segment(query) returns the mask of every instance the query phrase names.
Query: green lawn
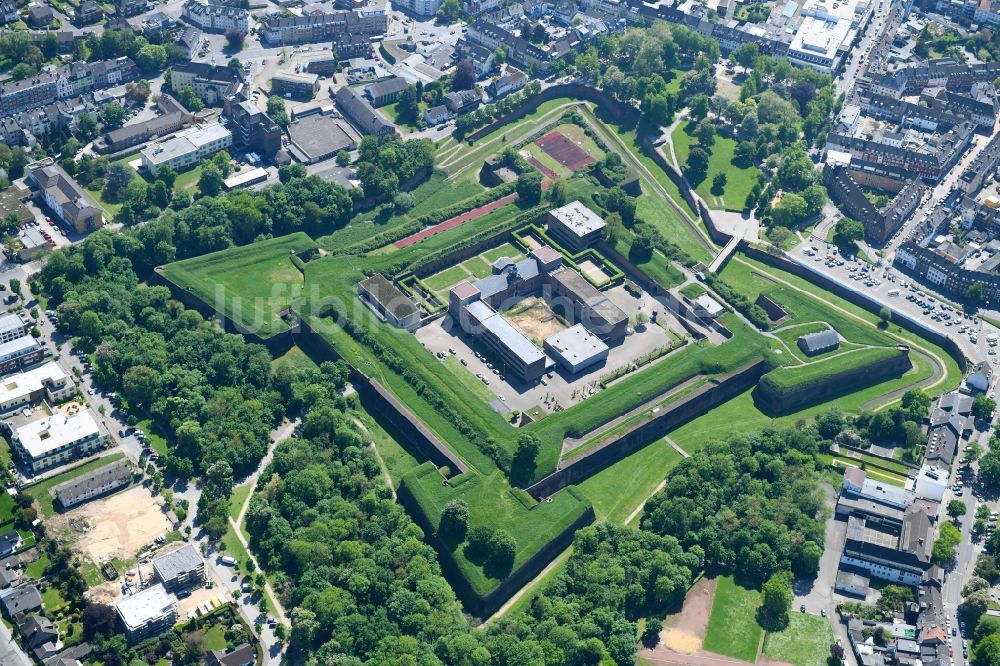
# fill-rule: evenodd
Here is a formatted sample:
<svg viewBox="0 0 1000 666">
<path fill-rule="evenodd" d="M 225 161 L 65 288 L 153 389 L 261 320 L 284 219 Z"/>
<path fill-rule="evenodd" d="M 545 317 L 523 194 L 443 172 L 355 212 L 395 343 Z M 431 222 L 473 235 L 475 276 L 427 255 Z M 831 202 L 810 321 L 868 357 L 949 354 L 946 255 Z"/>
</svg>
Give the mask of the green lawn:
<svg viewBox="0 0 1000 666">
<path fill-rule="evenodd" d="M 254 484 L 248 483 L 234 488 L 230 498 L 230 508 L 229 515 L 235 520 L 237 519 L 244 502 L 254 488 Z"/>
<path fill-rule="evenodd" d="M 300 295 L 303 282 L 302 273 L 291 260 L 290 256 L 315 248 L 316 244 L 305 233 L 299 232 L 288 236 L 262 241 L 246 246 L 232 248 L 173 263 L 163 267 L 163 275 L 175 284 L 259 335 L 266 337 L 284 331 L 288 325 L 276 315 Z"/>
<path fill-rule="evenodd" d="M 696 282 L 692 282 L 680 290 L 681 295 L 693 300 L 706 293 L 707 291 L 704 286 Z"/>
<path fill-rule="evenodd" d="M 105 213 L 105 217 L 109 220 L 115 216 L 122 206 L 120 203 L 114 203 L 104 200 L 103 191 L 84 188 L 96 204 L 103 209 Z"/>
<path fill-rule="evenodd" d="M 227 646 L 227 642 L 225 636 L 226 628 L 221 621 L 203 632 L 205 637 L 205 647 L 209 650 L 225 650 Z"/>
<path fill-rule="evenodd" d="M 764 646 L 764 654 L 772 659 L 789 663 L 795 666 L 825 666 L 828 662 L 830 646 L 834 641 L 834 636 L 828 619 L 815 615 L 792 612 L 789 617 L 789 626 L 780 632 L 768 632 Z"/>
<path fill-rule="evenodd" d="M 744 588 L 737 585 L 730 575 L 718 578 L 713 604 L 703 645 L 705 650 L 754 663 L 763 630 L 756 621 L 755 613 L 761 602 L 759 591 Z"/>
<path fill-rule="evenodd" d="M 91 588 L 106 582 L 104 578 L 96 564 L 88 560 L 83 560 L 81 567 L 81 573 L 88 587 Z"/>
<path fill-rule="evenodd" d="M 329 251 L 337 253 L 349 252 L 353 246 L 369 243 L 373 237 L 383 235 L 387 237 L 386 243 L 398 239 L 398 228 L 408 224 L 412 224 L 419 217 L 459 203 L 484 192 L 484 187 L 477 182 L 446 182 L 446 174 L 442 171 L 435 171 L 429 178 L 410 191 L 415 205 L 405 213 L 396 213 L 390 203 L 355 216 L 348 225 L 316 240 L 320 246 Z M 420 230 L 418 225 L 412 231 Z"/>
<path fill-rule="evenodd" d="M 479 379 L 466 367 L 462 366 L 458 358 L 452 355 L 445 358 L 442 362 L 445 367 L 453 373 L 455 379 L 473 396 L 487 403 L 491 402 L 497 398 L 495 394 Z"/>
<path fill-rule="evenodd" d="M 277 358 L 272 361 L 272 368 L 277 368 L 281 366 L 288 366 L 294 369 L 318 369 L 318 365 L 298 346 L 293 346 L 283 355 Z"/>
<path fill-rule="evenodd" d="M 196 188 L 201 175 L 201 166 L 200 164 L 192 168 L 177 175 L 174 184 L 174 191 L 189 190 Z"/>
<path fill-rule="evenodd" d="M 398 488 L 403 475 L 418 466 L 424 460 L 416 452 L 412 452 L 401 444 L 402 436 L 397 436 L 389 423 L 383 424 L 376 420 L 375 416 L 366 412 L 361 412 L 358 416 L 364 423 L 372 437 L 377 451 L 386 467 L 394 487 Z"/>
<path fill-rule="evenodd" d="M 709 152 L 709 165 L 706 178 L 694 188 L 711 208 L 742 211 L 747 196 L 757 181 L 759 171 L 754 167 L 740 167 L 732 163 L 737 142 L 733 139 L 717 134 Z M 677 126 L 672 135 L 675 154 L 680 165 L 684 167 L 693 143 L 697 145 L 697 140 L 687 132 L 689 128 L 693 129 L 690 121 L 685 121 Z M 711 191 L 714 177 L 719 172 L 726 174 L 728 181 L 720 197 Z"/>
<path fill-rule="evenodd" d="M 681 455 L 661 438 L 582 482 L 578 486 L 579 493 L 592 502 L 597 518 L 621 524 L 639 506 L 651 495 L 659 483 L 664 480 L 671 469 L 682 459 Z"/>
<path fill-rule="evenodd" d="M 166 456 L 169 451 L 168 441 L 159 427 L 152 419 L 146 418 L 136 422 L 136 427 L 142 429 L 151 448 L 161 456 Z"/>
<path fill-rule="evenodd" d="M 30 577 L 36 580 L 40 580 L 44 575 L 51 562 L 47 554 L 41 553 L 40 557 L 28 565 L 25 569 L 25 573 Z"/>
<path fill-rule="evenodd" d="M 424 284 L 435 293 L 444 291 L 457 284 L 462 281 L 470 278 L 469 273 L 459 265 L 455 265 L 433 275 L 423 279 Z"/>
<path fill-rule="evenodd" d="M 64 482 L 78 477 L 113 462 L 124 459 L 124 454 L 119 452 L 92 460 L 67 472 L 51 477 L 24 490 L 30 496 L 37 501 L 41 508 L 42 516 L 46 518 L 51 517 L 55 512 L 52 496 L 48 493 L 51 488 Z"/>
<path fill-rule="evenodd" d="M 486 251 L 481 254 L 482 258 L 487 262 L 491 264 L 502 257 L 507 257 L 516 262 L 521 260 L 524 256 L 522 252 L 516 248 L 509 242 L 506 242 L 501 245 Z"/>
<path fill-rule="evenodd" d="M 41 593 L 45 611 L 50 614 L 54 614 L 59 609 L 66 605 L 67 602 L 58 589 L 54 586 L 50 586 Z"/>
<path fill-rule="evenodd" d="M 471 472 L 453 477 L 446 487 L 437 469 L 430 463 L 425 463 L 403 477 L 402 491 L 410 493 L 431 525 L 437 525 L 445 505 L 453 499 L 464 499 L 470 508 L 469 527 L 486 526 L 506 530 L 516 541 L 514 571 L 569 526 L 587 510 L 589 504 L 573 486 L 554 494 L 551 502 L 540 502 L 530 510 L 515 496 L 502 472 L 496 470 L 487 475 Z M 459 544 L 450 553 L 462 574 L 479 595 L 485 595 L 498 585 L 503 577 L 491 576 L 483 567 L 473 562 L 466 556 L 464 544 Z"/>
</svg>

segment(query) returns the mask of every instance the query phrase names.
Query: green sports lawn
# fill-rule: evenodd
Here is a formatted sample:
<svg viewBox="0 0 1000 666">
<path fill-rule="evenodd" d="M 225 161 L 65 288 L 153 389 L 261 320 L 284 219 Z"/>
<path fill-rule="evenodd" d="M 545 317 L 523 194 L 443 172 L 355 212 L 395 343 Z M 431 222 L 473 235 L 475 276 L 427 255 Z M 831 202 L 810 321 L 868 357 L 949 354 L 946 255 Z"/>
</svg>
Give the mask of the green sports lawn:
<svg viewBox="0 0 1000 666">
<path fill-rule="evenodd" d="M 445 505 L 454 498 L 466 500 L 470 510 L 469 527 L 486 526 L 505 530 L 514 537 L 517 548 L 513 569 L 517 569 L 585 513 L 590 505 L 572 485 L 552 496 L 552 501 L 536 503 L 530 510 L 513 493 L 528 494 L 512 490 L 502 472 L 495 470 L 488 474 L 469 472 L 451 478 L 448 486 L 443 485 L 441 474 L 428 461 L 403 477 L 403 485 L 413 496 L 430 525 L 437 525 Z M 464 577 L 478 594 L 486 595 L 500 583 L 500 579 L 488 577 L 483 568 L 465 557 L 463 544 L 459 544 L 450 553 Z"/>
<path fill-rule="evenodd" d="M 789 626 L 779 632 L 768 632 L 764 646 L 764 654 L 774 660 L 790 663 L 794 666 L 824 666 L 828 663 L 829 651 L 834 638 L 829 619 L 814 615 L 792 612 L 789 616 Z"/>
<path fill-rule="evenodd" d="M 703 645 L 704 650 L 736 658 L 749 662 L 755 662 L 763 630 L 757 623 L 755 613 L 761 602 L 761 596 L 759 591 L 742 587 L 736 584 L 731 576 L 723 576 L 718 579 L 711 612 Z"/>
<path fill-rule="evenodd" d="M 221 310 L 230 318 L 264 338 L 286 330 L 288 325 L 276 315 L 300 296 L 303 283 L 302 273 L 292 261 L 291 256 L 316 248 L 316 243 L 304 233 L 298 232 L 290 235 L 258 242 L 168 264 L 162 270 L 164 276 L 177 286 L 191 293 L 210 306 Z"/>
<path fill-rule="evenodd" d="M 756 167 L 737 167 L 732 161 L 737 143 L 734 139 L 717 134 L 709 151 L 709 165 L 706 178 L 694 188 L 711 208 L 742 211 L 747 196 L 757 181 L 759 175 Z M 685 121 L 677 126 L 672 135 L 676 157 L 681 166 L 685 164 L 693 144 L 697 146 L 697 139 L 688 133 L 692 121 Z M 713 178 L 720 172 L 725 173 L 728 181 L 720 197 L 711 192 Z"/>
</svg>

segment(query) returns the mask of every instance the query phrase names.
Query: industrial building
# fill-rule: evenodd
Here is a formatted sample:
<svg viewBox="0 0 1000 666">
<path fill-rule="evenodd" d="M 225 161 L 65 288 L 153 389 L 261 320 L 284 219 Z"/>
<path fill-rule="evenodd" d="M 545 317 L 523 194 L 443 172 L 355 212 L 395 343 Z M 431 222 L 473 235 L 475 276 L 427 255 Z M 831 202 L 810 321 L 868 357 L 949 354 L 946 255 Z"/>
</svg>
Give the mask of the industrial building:
<svg viewBox="0 0 1000 666">
<path fill-rule="evenodd" d="M 167 166 L 179 172 L 232 145 L 233 137 L 231 131 L 218 122 L 215 122 L 184 131 L 165 141 L 151 144 L 141 151 L 142 166 L 154 177 L 160 168 Z"/>
</svg>

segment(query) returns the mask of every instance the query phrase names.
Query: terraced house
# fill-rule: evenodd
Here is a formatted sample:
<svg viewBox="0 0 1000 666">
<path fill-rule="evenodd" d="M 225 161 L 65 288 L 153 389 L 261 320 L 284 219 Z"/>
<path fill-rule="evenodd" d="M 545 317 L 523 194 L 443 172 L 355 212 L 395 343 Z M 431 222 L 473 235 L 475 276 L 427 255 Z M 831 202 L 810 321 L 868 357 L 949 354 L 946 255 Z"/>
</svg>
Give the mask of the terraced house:
<svg viewBox="0 0 1000 666">
<path fill-rule="evenodd" d="M 114 59 L 90 63 L 75 62 L 55 70 L 40 73 L 35 77 L 0 86 L 0 113 L 8 115 L 29 110 L 53 103 L 57 100 L 71 98 L 93 90 L 100 90 L 137 79 L 139 72 L 138 68 L 130 58 L 122 57 Z"/>
<path fill-rule="evenodd" d="M 250 15 L 248 10 L 215 0 L 204 2 L 196 0 L 190 0 L 184 3 L 182 10 L 182 16 L 191 23 L 207 32 L 223 33 L 232 28 L 246 34 L 250 32 Z"/>
</svg>

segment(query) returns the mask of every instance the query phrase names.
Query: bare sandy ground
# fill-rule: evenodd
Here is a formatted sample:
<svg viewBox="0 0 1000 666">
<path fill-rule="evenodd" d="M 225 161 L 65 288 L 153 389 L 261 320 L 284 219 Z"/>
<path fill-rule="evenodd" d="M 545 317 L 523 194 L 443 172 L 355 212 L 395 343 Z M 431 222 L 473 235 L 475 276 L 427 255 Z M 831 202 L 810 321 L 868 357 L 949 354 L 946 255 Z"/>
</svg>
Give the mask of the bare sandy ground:
<svg viewBox="0 0 1000 666">
<path fill-rule="evenodd" d="M 92 502 L 50 519 L 56 533 L 72 535 L 70 545 L 83 556 L 98 564 L 116 558 L 126 559 L 135 558 L 140 551 L 154 542 L 156 537 L 169 531 L 171 526 L 162 509 L 162 498 L 153 496 L 149 490 L 142 486 L 135 486 L 127 490 Z"/>
<path fill-rule="evenodd" d="M 663 646 L 681 653 L 694 654 L 701 649 L 713 602 L 716 585 L 716 579 L 701 578 L 692 588 L 686 596 L 681 612 L 668 617 L 661 635 L 661 642 Z"/>
</svg>

